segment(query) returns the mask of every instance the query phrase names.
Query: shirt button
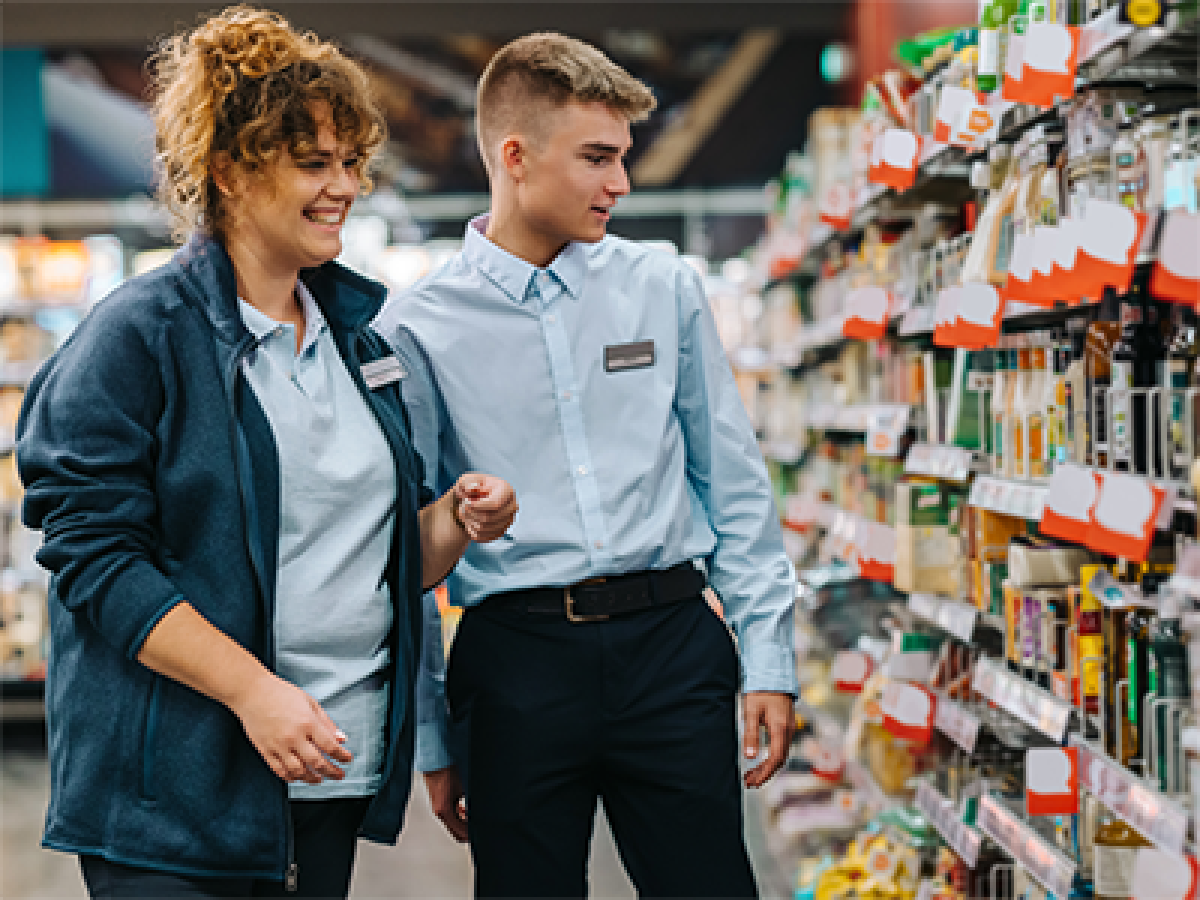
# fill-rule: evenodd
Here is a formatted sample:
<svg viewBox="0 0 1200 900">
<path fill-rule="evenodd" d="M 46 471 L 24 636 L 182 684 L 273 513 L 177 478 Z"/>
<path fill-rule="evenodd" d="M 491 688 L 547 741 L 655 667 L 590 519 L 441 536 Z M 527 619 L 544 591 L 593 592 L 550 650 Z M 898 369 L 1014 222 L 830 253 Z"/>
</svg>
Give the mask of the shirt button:
<svg viewBox="0 0 1200 900">
<path fill-rule="evenodd" d="M 597 540 L 594 544 L 595 549 L 603 549 L 605 542 Z"/>
<path fill-rule="evenodd" d="M 572 395 L 570 391 L 564 391 L 561 396 L 562 401 L 569 401 L 572 399 Z"/>
<path fill-rule="evenodd" d="M 575 470 L 579 476 L 587 476 L 587 468 L 584 466 L 580 466 Z"/>
<path fill-rule="evenodd" d="M 552 313 L 551 313 L 546 316 L 546 320 L 548 324 L 554 324 L 556 320 L 556 316 Z"/>
</svg>

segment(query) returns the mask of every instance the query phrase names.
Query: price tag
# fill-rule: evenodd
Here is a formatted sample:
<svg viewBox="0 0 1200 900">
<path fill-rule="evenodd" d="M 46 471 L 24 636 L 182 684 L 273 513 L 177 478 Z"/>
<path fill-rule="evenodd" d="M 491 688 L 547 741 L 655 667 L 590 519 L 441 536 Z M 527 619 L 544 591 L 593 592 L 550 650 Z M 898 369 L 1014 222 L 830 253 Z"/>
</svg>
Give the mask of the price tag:
<svg viewBox="0 0 1200 900">
<path fill-rule="evenodd" d="M 1188 828 L 1188 816 L 1177 804 L 1153 790 L 1146 784 L 1101 751 L 1077 735 L 1071 735 L 1071 745 L 1077 749 L 1080 784 L 1088 790 L 1098 801 L 1145 837 L 1163 849 L 1182 856 Z"/>
<path fill-rule="evenodd" d="M 935 727 L 952 740 L 969 755 L 973 753 L 981 725 L 979 719 L 954 702 L 940 695 L 936 706 Z"/>
<path fill-rule="evenodd" d="M 1195 252 L 1200 243 L 1200 216 L 1179 208 L 1167 212 L 1162 227 L 1157 261 L 1151 277 L 1150 291 L 1155 298 L 1174 303 L 1193 306 L 1200 305 L 1200 255 Z"/>
<path fill-rule="evenodd" d="M 1111 555 L 1143 563 L 1149 552 L 1160 510 L 1166 499 L 1166 492 L 1145 478 L 1124 473 L 1106 472 L 1101 480 L 1098 498 L 1091 512 L 1091 524 L 1083 540 L 1090 548 Z"/>
<path fill-rule="evenodd" d="M 1134 887 L 1133 900 L 1196 900 L 1197 863 L 1194 857 L 1183 857 L 1155 848 L 1142 848 L 1137 851 L 1131 883 Z"/>
<path fill-rule="evenodd" d="M 1032 747 L 1026 750 L 1026 810 L 1029 815 L 1075 815 L 1079 813 L 1077 764 L 1077 749 L 1072 747 Z"/>
<path fill-rule="evenodd" d="M 1054 893 L 1056 897 L 1068 897 L 1075 872 L 1075 865 L 1053 849 L 1011 813 L 994 796 L 986 795 L 980 799 L 978 822 L 980 830 L 1003 848 L 1011 858 L 1020 864 L 1046 889 Z"/>
<path fill-rule="evenodd" d="M 852 693 L 861 693 L 863 686 L 874 670 L 874 661 L 868 654 L 862 651 L 840 651 L 835 658 L 832 670 L 832 679 L 837 690 Z"/>
<path fill-rule="evenodd" d="M 846 230 L 850 228 L 853 209 L 853 195 L 849 185 L 843 182 L 835 182 L 828 187 L 823 195 L 819 213 L 820 221 L 835 230 Z"/>
<path fill-rule="evenodd" d="M 898 329 L 899 336 L 910 336 L 929 333 L 934 331 L 936 311 L 932 305 L 913 306 L 904 316 Z"/>
<path fill-rule="evenodd" d="M 871 416 L 867 431 L 866 444 L 867 455 L 886 457 L 896 457 L 899 453 L 900 441 L 908 425 L 910 409 L 907 405 L 878 406 Z"/>
<path fill-rule="evenodd" d="M 974 869 L 978 861 L 978 855 L 981 844 L 981 836 L 960 819 L 952 803 L 925 781 L 918 785 L 916 796 L 916 807 L 934 826 L 944 840 L 964 862 L 969 869 Z"/>
<path fill-rule="evenodd" d="M 922 745 L 927 744 L 932 734 L 935 708 L 935 696 L 922 686 L 902 681 L 892 681 L 886 687 L 883 696 L 882 708 L 884 729 L 896 737 Z"/>
<path fill-rule="evenodd" d="M 872 163 L 867 176 L 871 182 L 893 188 L 898 191 L 904 191 L 914 185 L 922 140 L 911 131 L 897 128 L 889 128 L 884 131 L 875 142 Z"/>
<path fill-rule="evenodd" d="M 911 593 L 909 597 L 909 607 L 912 612 L 923 619 L 935 625 L 938 621 L 938 612 L 942 602 L 936 595 L 920 593 Z"/>
<path fill-rule="evenodd" d="M 1039 528 L 1046 535 L 1080 543 L 1084 541 L 1091 524 L 1090 516 L 1099 494 L 1099 479 L 1090 469 L 1071 464 L 1063 464 L 1055 469 L 1044 502 Z"/>
<path fill-rule="evenodd" d="M 943 603 L 938 611 L 937 624 L 947 632 L 965 643 L 970 643 L 979 610 L 974 606 L 952 600 L 948 600 Z"/>
<path fill-rule="evenodd" d="M 845 338 L 874 341 L 881 340 L 885 334 L 891 306 L 891 299 L 887 290 L 879 286 L 871 285 L 858 288 L 850 292 L 845 299 L 846 315 L 843 323 L 842 332 Z"/>
</svg>

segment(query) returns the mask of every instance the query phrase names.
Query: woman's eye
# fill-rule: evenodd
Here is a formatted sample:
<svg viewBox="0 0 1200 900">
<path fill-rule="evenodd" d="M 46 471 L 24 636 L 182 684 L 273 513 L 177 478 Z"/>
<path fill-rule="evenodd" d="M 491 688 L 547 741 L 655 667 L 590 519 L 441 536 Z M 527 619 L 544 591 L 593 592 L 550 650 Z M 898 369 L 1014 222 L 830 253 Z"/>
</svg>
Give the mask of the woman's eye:
<svg viewBox="0 0 1200 900">
<path fill-rule="evenodd" d="M 602 164 L 606 161 L 606 157 L 600 156 L 588 156 L 584 158 L 593 165 L 598 165 Z"/>
<path fill-rule="evenodd" d="M 347 158 L 343 163 L 345 168 L 352 171 L 357 170 L 360 164 L 359 157 Z"/>
</svg>

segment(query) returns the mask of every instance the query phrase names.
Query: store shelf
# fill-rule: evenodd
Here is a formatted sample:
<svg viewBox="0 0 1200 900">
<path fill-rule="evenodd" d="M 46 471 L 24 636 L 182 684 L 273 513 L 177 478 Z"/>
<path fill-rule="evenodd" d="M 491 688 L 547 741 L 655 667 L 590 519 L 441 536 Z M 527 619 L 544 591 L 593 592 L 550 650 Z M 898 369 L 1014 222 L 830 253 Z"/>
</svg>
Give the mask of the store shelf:
<svg viewBox="0 0 1200 900">
<path fill-rule="evenodd" d="M 45 682 L 39 679 L 0 679 L 0 722 L 38 722 L 43 720 L 45 716 L 44 702 Z"/>
<path fill-rule="evenodd" d="M 884 424 L 888 428 L 900 416 L 907 417 L 912 409 L 908 404 L 897 403 L 847 404 L 815 404 L 801 420 L 808 427 L 820 430 L 859 433 L 865 433 Z"/>
<path fill-rule="evenodd" d="M 1165 850 L 1178 854 L 1183 854 L 1187 837 L 1189 817 L 1183 806 L 1162 794 L 1149 784 L 1112 759 L 1099 748 L 1077 735 L 1071 735 L 1069 744 L 1077 749 L 1079 781 L 1080 788 L 1086 788 L 1099 802 L 1146 838 Z"/>
<path fill-rule="evenodd" d="M 934 827 L 948 846 L 957 854 L 970 869 L 974 869 L 978 861 L 978 856 L 982 843 L 982 836 L 961 819 L 952 803 L 928 783 L 922 782 L 917 788 L 915 802 L 916 807 Z"/>
<path fill-rule="evenodd" d="M 845 778 L 866 800 L 882 809 L 887 809 L 900 805 L 898 801 L 889 796 L 882 788 L 867 768 L 856 760 L 851 759 L 846 762 L 845 769 Z"/>
<path fill-rule="evenodd" d="M 938 627 L 947 633 L 965 643 L 970 643 L 978 627 L 986 627 L 1002 631 L 1005 626 L 1001 617 L 985 614 L 973 605 L 950 598 L 928 593 L 917 592 L 909 595 L 909 609 L 922 620 Z"/>
<path fill-rule="evenodd" d="M 1068 702 L 1040 688 L 1031 682 L 1008 671 L 1000 661 L 981 656 L 977 662 L 972 682 L 972 688 L 1004 711 L 1053 740 L 1060 743 L 1064 740 L 1067 727 L 1071 717 L 1072 708 Z"/>
<path fill-rule="evenodd" d="M 950 739 L 968 755 L 974 753 L 975 745 L 982 727 L 980 719 L 960 704 L 943 695 L 939 695 L 935 711 L 935 728 Z"/>
<path fill-rule="evenodd" d="M 992 476 L 978 476 L 972 484 L 968 500 L 969 506 L 1033 521 L 1040 521 L 1047 491 L 1047 486 L 1014 479 Z"/>
<path fill-rule="evenodd" d="M 905 460 L 905 474 L 944 479 L 961 483 L 966 481 L 971 474 L 973 462 L 972 451 L 952 445 L 917 443 L 910 448 Z"/>
<path fill-rule="evenodd" d="M 1017 862 L 1045 888 L 1061 898 L 1068 897 L 1076 868 L 1075 864 L 1057 851 L 994 796 L 984 795 L 979 802 L 978 828 Z"/>
</svg>

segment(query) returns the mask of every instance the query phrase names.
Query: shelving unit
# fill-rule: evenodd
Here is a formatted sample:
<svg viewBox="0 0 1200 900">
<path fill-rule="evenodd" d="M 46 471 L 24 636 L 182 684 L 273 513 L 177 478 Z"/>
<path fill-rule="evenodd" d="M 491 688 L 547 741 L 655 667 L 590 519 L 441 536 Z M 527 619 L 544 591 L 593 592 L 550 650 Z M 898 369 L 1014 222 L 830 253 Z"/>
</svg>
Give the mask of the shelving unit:
<svg viewBox="0 0 1200 900">
<path fill-rule="evenodd" d="M 1164 535 L 1172 534 L 1171 557 L 1179 560 L 1186 545 L 1177 517 L 1196 515 L 1196 493 L 1166 458 L 1170 404 L 1198 405 L 1183 427 L 1200 425 L 1200 391 L 1136 389 L 1129 394 L 1161 431 L 1146 430 L 1148 470 L 1118 472 L 1112 458 L 1086 461 L 1059 478 L 1063 456 L 1042 459 L 1030 441 L 1015 462 L 993 453 L 988 380 L 975 381 L 970 356 L 945 389 L 939 365 L 961 365 L 962 354 L 996 347 L 940 344 L 937 300 L 959 275 L 948 259 L 963 248 L 964 204 L 984 208 L 985 189 L 971 186 L 972 169 L 989 155 L 939 143 L 924 134 L 913 186 L 904 192 L 869 183 L 857 185 L 848 229 L 810 221 L 797 271 L 770 286 L 792 283 L 805 321 L 793 335 L 774 336 L 780 365 L 771 390 L 796 402 L 790 418 L 778 413 L 766 423 L 767 448 L 785 497 L 788 523 L 806 528 L 810 558 L 797 560 L 809 584 L 831 585 L 823 576 L 866 569 L 861 522 L 891 530 L 895 571 L 906 570 L 906 592 L 864 614 L 850 592 L 842 618 L 825 601 L 824 619 L 807 626 L 811 657 L 801 670 L 823 666 L 822 635 L 835 625 L 839 653 L 855 645 L 849 617 L 874 617 L 885 631 L 888 651 L 863 684 L 843 733 L 849 762 L 880 774 L 882 754 L 870 735 L 882 727 L 892 747 L 910 747 L 914 771 L 892 801 L 922 816 L 967 870 L 1001 853 L 1011 872 L 990 886 L 1004 897 L 1022 872 L 1062 900 L 1090 876 L 1091 858 L 1076 860 L 1069 843 L 1057 844 L 1047 820 L 1031 816 L 1009 788 L 1002 797 L 985 778 L 974 828 L 966 823 L 962 780 L 940 789 L 943 768 L 976 769 L 982 759 L 1014 753 L 1017 746 L 1073 749 L 1081 813 L 1085 796 L 1175 858 L 1194 851 L 1192 790 L 1200 788 L 1200 731 L 1194 706 L 1182 700 L 1166 707 L 1171 751 L 1142 770 L 1125 766 L 1102 748 L 1116 724 L 1094 710 L 1115 702 L 1102 668 L 1113 663 L 1080 646 L 1076 608 L 1028 605 L 1093 594 L 1102 609 L 1136 608 L 1167 615 L 1160 598 L 1102 572 L 1068 596 L 1064 583 L 1018 585 L 1014 621 L 995 599 L 1009 571 L 989 547 L 988 569 L 955 569 L 946 585 L 928 586 L 912 560 L 920 541 L 966 542 L 964 523 L 986 512 L 1038 539 L 1077 549 L 1095 563 L 1163 558 Z M 1147 82 L 1162 96 L 1177 96 L 1165 88 L 1190 85 L 1197 114 L 1197 13 L 1171 9 L 1161 27 L 1139 29 L 1120 24 L 1116 7 L 1082 28 L 1075 95 L 1045 109 L 992 99 L 987 108 L 1000 116 L 999 142 L 1024 145 L 1036 127 L 1066 119 L 1084 93 L 1101 89 L 1145 103 Z M 904 496 L 949 503 L 951 526 L 934 525 L 889 497 L 880 509 L 858 503 L 860 468 L 870 459 L 864 413 L 885 404 L 903 410 L 904 437 L 889 448 L 896 479 L 927 487 Z M 1097 296 L 1069 295 L 1046 306 L 1000 298 L 999 336 L 1037 339 L 1040 332 L 1107 312 Z M 878 342 L 848 339 L 846 295 L 866 285 L 885 288 L 891 297 Z M 1191 658 L 1200 654 L 1200 569 L 1199 565 L 1170 582 L 1184 600 L 1183 628 L 1196 636 Z M 1089 413 L 1084 439 L 1114 440 L 1113 390 L 1073 398 L 1107 413 Z M 1069 537 L 1056 530 L 1069 480 L 1096 487 Z M 879 712 L 885 688 L 902 679 L 916 688 L 909 720 Z M 962 377 L 961 408 L 980 411 L 975 435 L 951 417 L 954 380 Z M 1147 238 L 1133 253 L 1137 278 L 1150 276 L 1162 265 Z M 1116 484 L 1140 498 L 1119 506 L 1117 521 L 1097 511 Z M 1163 713 L 1141 711 L 1141 727 L 1153 735 Z M 1098 669 L 1101 697 L 1081 695 Z M 1176 794 L 1158 789 L 1163 764 Z M 892 669 L 888 661 L 912 653 L 912 663 Z M 1193 662 L 1193 697 L 1200 695 L 1200 671 Z M 817 696 L 818 675 L 801 682 Z M 1012 419 L 1027 437 L 1032 421 Z M 1141 497 L 1153 498 L 1153 510 L 1143 511 Z M 1199 440 L 1185 446 L 1194 461 Z M 1117 674 L 1118 699 L 1127 683 Z"/>
</svg>

